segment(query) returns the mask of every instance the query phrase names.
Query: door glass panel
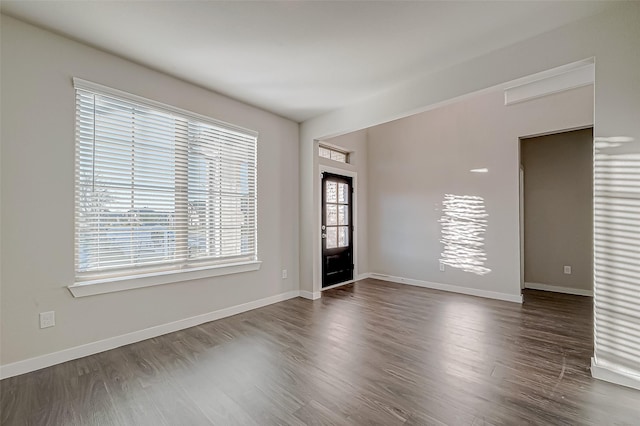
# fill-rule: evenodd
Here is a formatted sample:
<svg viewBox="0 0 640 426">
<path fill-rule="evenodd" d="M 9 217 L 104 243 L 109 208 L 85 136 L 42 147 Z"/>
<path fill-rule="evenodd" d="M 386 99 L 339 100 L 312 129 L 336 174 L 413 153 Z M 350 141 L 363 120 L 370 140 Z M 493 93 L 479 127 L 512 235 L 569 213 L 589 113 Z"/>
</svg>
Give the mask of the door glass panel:
<svg viewBox="0 0 640 426">
<path fill-rule="evenodd" d="M 339 205 L 338 208 L 338 225 L 348 225 L 348 206 L 346 205 Z"/>
<path fill-rule="evenodd" d="M 326 229 L 326 235 L 327 233 L 326 242 L 326 249 L 335 248 L 338 246 L 337 229 L 336 227 L 331 227 Z"/>
<path fill-rule="evenodd" d="M 338 206 L 334 204 L 335 205 L 326 205 L 327 218 L 326 219 L 326 225 L 330 226 L 333 225 L 338 225 L 338 219 L 337 214 Z"/>
<path fill-rule="evenodd" d="M 341 203 L 348 203 L 348 185 L 345 183 L 341 183 L 339 184 L 338 185 L 338 202 Z"/>
<path fill-rule="evenodd" d="M 349 246 L 348 226 L 343 226 L 343 227 L 339 227 L 338 236 L 338 247 L 345 247 Z"/>
<path fill-rule="evenodd" d="M 326 185 L 326 202 L 332 203 L 336 203 L 337 201 L 338 182 L 327 182 Z"/>
</svg>

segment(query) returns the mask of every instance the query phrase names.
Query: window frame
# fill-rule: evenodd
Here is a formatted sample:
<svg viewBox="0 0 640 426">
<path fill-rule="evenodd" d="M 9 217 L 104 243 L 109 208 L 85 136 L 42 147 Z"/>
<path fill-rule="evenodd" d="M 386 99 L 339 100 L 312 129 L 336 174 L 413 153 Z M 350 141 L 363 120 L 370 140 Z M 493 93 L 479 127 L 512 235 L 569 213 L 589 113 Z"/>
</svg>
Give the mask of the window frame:
<svg viewBox="0 0 640 426">
<path fill-rule="evenodd" d="M 254 213 L 254 252 L 241 259 L 232 258 L 224 259 L 215 258 L 205 259 L 185 259 L 185 262 L 170 262 L 153 266 L 135 265 L 115 271 L 107 271 L 79 272 L 77 260 L 77 249 L 74 250 L 74 283 L 68 287 L 74 297 L 78 297 L 190 280 L 258 270 L 262 264 L 258 259 L 258 246 L 257 235 L 258 231 L 257 218 L 258 211 L 257 200 L 258 185 L 257 180 L 257 146 L 258 132 L 237 126 L 196 113 L 126 92 L 77 78 L 73 78 L 74 100 L 78 90 L 90 92 L 100 95 L 112 97 L 183 118 L 230 131 L 238 132 L 255 139 L 255 179 L 252 189 L 255 195 Z M 78 204 L 77 199 L 74 203 L 74 246 L 77 245 L 79 235 L 77 225 Z M 74 193 L 76 193 L 79 182 L 77 160 L 75 164 Z M 79 140 L 77 135 L 74 145 L 74 155 L 78 155 Z M 75 132 L 79 131 L 77 121 L 74 125 Z M 77 115 L 78 109 L 77 103 L 75 110 Z"/>
</svg>

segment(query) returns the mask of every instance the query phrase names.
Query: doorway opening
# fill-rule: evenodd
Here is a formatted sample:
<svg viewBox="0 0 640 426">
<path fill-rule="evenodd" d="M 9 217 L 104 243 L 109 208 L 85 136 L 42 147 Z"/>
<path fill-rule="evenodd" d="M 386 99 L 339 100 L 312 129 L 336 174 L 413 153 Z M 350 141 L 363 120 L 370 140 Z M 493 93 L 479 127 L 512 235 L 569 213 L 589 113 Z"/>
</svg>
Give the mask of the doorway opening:
<svg viewBox="0 0 640 426">
<path fill-rule="evenodd" d="M 593 127 L 520 139 L 520 216 L 521 246 L 521 287 L 531 289 L 586 296 L 593 296 Z"/>
</svg>

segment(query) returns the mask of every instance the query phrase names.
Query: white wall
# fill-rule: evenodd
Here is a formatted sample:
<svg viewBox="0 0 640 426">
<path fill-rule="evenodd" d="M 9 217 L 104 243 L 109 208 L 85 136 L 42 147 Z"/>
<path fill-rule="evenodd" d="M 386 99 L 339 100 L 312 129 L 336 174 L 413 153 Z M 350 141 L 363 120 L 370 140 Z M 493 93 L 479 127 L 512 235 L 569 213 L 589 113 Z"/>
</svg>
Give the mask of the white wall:
<svg viewBox="0 0 640 426">
<path fill-rule="evenodd" d="M 368 216 L 367 212 L 368 200 L 368 154 L 367 133 L 365 129 L 322 141 L 342 148 L 350 152 L 348 164 L 337 162 L 321 157 L 318 159 L 320 167 L 327 166 L 336 169 L 342 169 L 351 172 L 357 173 L 357 187 L 355 187 L 357 207 L 356 251 L 355 255 L 357 272 L 360 274 L 369 272 L 368 253 Z"/>
<path fill-rule="evenodd" d="M 298 124 L 208 91 L 13 19 L 3 15 L 1 25 L 2 140 L 1 153 L 2 212 L 1 363 L 6 364 L 256 300 L 298 289 Z M 74 282 L 74 150 L 75 100 L 71 77 L 79 77 L 258 131 L 258 233 L 259 257 L 264 263 L 259 271 L 74 299 L 66 287 Z M 56 311 L 56 327 L 38 329 L 38 312 Z M 288 268 L 288 279 L 281 280 L 282 268 Z"/>
<path fill-rule="evenodd" d="M 319 257 L 314 213 L 317 209 L 316 200 L 319 189 L 313 177 L 318 171 L 318 163 L 313 154 L 313 145 L 315 140 L 359 130 L 428 109 L 437 104 L 465 95 L 567 64 L 595 57 L 596 65 L 594 137 L 624 136 L 640 142 L 640 48 L 640 2 L 621 2 L 605 12 L 435 73 L 421 76 L 417 79 L 358 103 L 302 123 L 300 133 L 300 288 L 311 290 L 320 288 L 318 269 Z M 603 322 L 600 314 L 614 309 L 622 315 L 624 310 L 617 305 L 617 300 L 599 297 L 599 290 L 607 286 L 615 290 L 624 285 L 637 289 L 640 285 L 640 276 L 624 277 L 616 275 L 606 282 L 595 277 L 596 332 L 594 365 L 611 373 L 606 379 L 613 380 L 612 376 L 629 378 L 628 371 L 634 371 L 637 376 L 633 381 L 640 387 L 640 350 L 636 345 L 631 354 L 625 355 L 624 370 L 620 368 L 622 349 L 631 338 L 616 332 L 616 326 Z M 606 246 L 595 241 L 595 268 L 615 269 Z M 635 330 L 640 330 L 640 293 L 631 291 L 624 294 L 625 298 L 636 314 L 630 320 Z M 518 159 L 515 155 L 507 160 L 513 165 L 508 198 L 517 206 Z M 615 222 L 613 213 L 596 206 L 593 217 L 604 217 Z M 640 253 L 634 252 L 630 263 L 640 264 Z M 636 145 L 628 147 L 636 155 L 640 154 L 640 147 Z M 640 241 L 640 234 L 632 234 L 632 241 Z M 614 200 L 619 196 L 613 192 L 608 194 Z M 598 191 L 598 176 L 593 183 Z M 640 342 L 640 335 L 634 335 L 633 339 Z"/>
<path fill-rule="evenodd" d="M 370 272 L 503 294 L 518 297 L 520 292 L 518 181 L 512 178 L 516 171 L 520 136 L 587 126 L 593 123 L 593 85 L 505 107 L 503 92 L 497 91 L 477 96 L 446 106 L 368 129 L 369 155 L 369 254 Z M 444 272 L 439 271 L 439 262 L 443 249 L 440 219 L 443 215 L 443 202 L 445 194 L 482 197 L 488 214 L 484 238 L 486 257 L 485 266 L 492 271 L 482 275 L 447 266 Z M 470 169 L 488 168 L 488 173 L 472 173 Z"/>
</svg>

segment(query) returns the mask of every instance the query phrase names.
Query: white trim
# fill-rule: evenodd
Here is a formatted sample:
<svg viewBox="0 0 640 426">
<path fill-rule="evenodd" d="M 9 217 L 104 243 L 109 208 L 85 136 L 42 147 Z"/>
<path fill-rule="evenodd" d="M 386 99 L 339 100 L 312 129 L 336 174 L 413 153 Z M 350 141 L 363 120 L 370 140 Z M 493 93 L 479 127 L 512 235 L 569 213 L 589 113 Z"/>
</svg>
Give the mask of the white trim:
<svg viewBox="0 0 640 426">
<path fill-rule="evenodd" d="M 299 295 L 300 297 L 311 300 L 316 300 L 321 298 L 321 292 L 312 292 L 301 290 L 300 289 Z"/>
<path fill-rule="evenodd" d="M 627 372 L 626 372 L 607 366 L 598 365 L 595 358 L 591 357 L 591 373 L 593 378 L 628 387 L 635 389 L 640 390 L 640 376 Z"/>
<path fill-rule="evenodd" d="M 519 142 L 527 139 L 536 138 L 544 136 L 555 135 L 561 133 L 565 133 L 570 132 L 587 129 L 593 129 L 595 125 L 591 124 L 587 124 L 589 125 L 585 125 L 567 128 L 553 129 L 543 132 L 525 135 L 519 137 Z"/>
<path fill-rule="evenodd" d="M 559 293 L 569 294 L 583 296 L 593 296 L 593 291 L 591 290 L 571 288 L 572 287 L 565 287 L 546 284 L 529 282 L 524 282 L 525 288 L 529 289 L 547 291 Z"/>
<path fill-rule="evenodd" d="M 72 285 L 68 286 L 68 288 L 74 297 L 81 297 L 159 285 L 232 274 L 259 270 L 262 262 L 260 261 L 249 261 L 230 264 L 208 266 L 193 268 L 149 273 L 132 276 L 115 277 L 86 281 L 77 282 Z"/>
<path fill-rule="evenodd" d="M 114 96 L 125 99 L 151 107 L 156 108 L 174 115 L 178 114 L 185 117 L 190 117 L 208 123 L 225 128 L 227 130 L 238 132 L 257 138 L 260 134 L 253 130 L 244 128 L 191 111 L 160 102 L 127 92 L 75 77 L 73 77 L 73 84 L 74 88 L 84 90 L 95 93 Z"/>
<path fill-rule="evenodd" d="M 195 326 L 252 310 L 300 296 L 301 291 L 293 290 L 284 293 L 207 313 L 157 326 L 86 344 L 0 366 L 0 379 L 8 378 L 79 358 L 117 348 L 121 346 L 138 342 Z"/>
<path fill-rule="evenodd" d="M 540 76 L 532 81 L 523 81 L 504 89 L 504 105 L 506 106 L 538 98 L 568 90 L 589 85 L 595 83 L 595 66 L 594 62 L 586 63 L 571 64 L 569 68 L 563 67 L 553 70 L 548 73 Z"/>
<path fill-rule="evenodd" d="M 358 281 L 363 280 L 369 278 L 370 278 L 371 273 L 363 273 L 358 275 L 355 281 Z"/>
<path fill-rule="evenodd" d="M 449 284 L 438 283 L 419 280 L 374 273 L 370 273 L 369 278 L 404 284 L 426 288 L 439 290 L 486 298 L 518 303 L 522 304 L 522 295 L 517 295 L 505 293 L 482 290 L 467 287 L 463 287 Z"/>
<path fill-rule="evenodd" d="M 519 242 L 519 249 L 520 285 L 521 290 L 525 288 L 525 281 L 524 262 L 525 258 L 524 254 L 525 250 L 525 241 L 524 228 L 525 230 L 524 210 L 525 206 L 524 201 L 524 181 L 525 177 L 524 172 L 524 168 L 522 162 L 522 144 L 519 140 L 518 147 L 518 156 L 520 164 L 519 169 Z"/>
</svg>

